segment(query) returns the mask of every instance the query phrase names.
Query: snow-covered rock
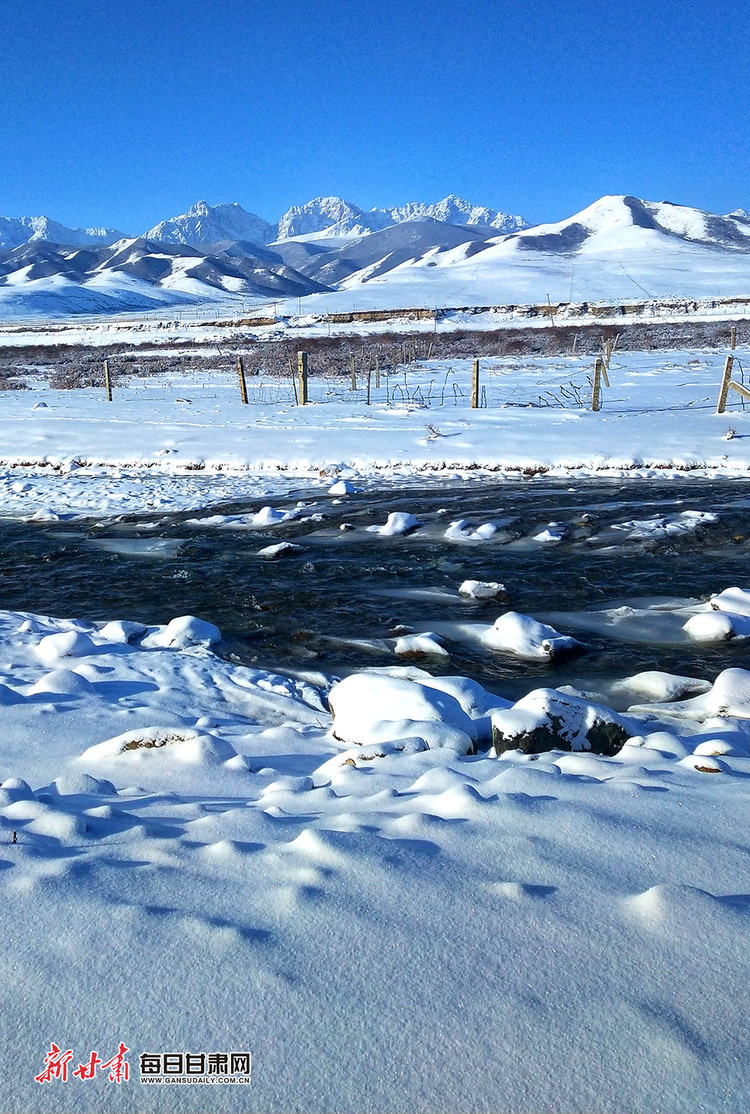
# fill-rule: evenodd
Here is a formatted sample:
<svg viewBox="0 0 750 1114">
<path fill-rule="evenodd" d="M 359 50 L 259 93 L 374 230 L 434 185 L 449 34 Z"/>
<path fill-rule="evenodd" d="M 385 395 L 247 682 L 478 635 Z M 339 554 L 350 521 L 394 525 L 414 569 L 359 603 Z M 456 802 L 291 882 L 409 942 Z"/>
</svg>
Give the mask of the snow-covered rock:
<svg viewBox="0 0 750 1114">
<path fill-rule="evenodd" d="M 328 490 L 328 494 L 335 496 L 339 496 L 353 494 L 357 493 L 359 490 L 351 481 L 342 479 L 335 482 Z"/>
<path fill-rule="evenodd" d="M 702 612 L 690 617 L 682 628 L 691 640 L 701 642 L 716 642 L 732 640 L 743 640 L 750 637 L 750 616 L 740 615 L 718 610 L 706 612 Z"/>
<path fill-rule="evenodd" d="M 494 624 L 482 637 L 482 641 L 491 648 L 511 653 L 523 658 L 549 660 L 561 654 L 573 652 L 582 649 L 582 644 L 572 637 L 563 635 L 549 625 L 541 623 L 529 616 L 510 611 L 499 617 Z"/>
<path fill-rule="evenodd" d="M 397 638 L 394 647 L 394 652 L 400 656 L 412 656 L 427 655 L 448 656 L 448 652 L 442 644 L 439 636 L 432 632 L 425 632 L 421 634 L 405 635 Z"/>
<path fill-rule="evenodd" d="M 270 526 L 278 524 L 293 516 L 293 512 L 285 512 L 270 506 L 266 506 L 252 516 L 252 525 L 257 526 Z"/>
<path fill-rule="evenodd" d="M 571 751 L 591 751 L 598 754 L 613 755 L 619 751 L 631 733 L 623 719 L 606 707 L 551 689 L 542 688 L 531 692 L 511 708 L 492 713 L 492 736 L 495 753 L 499 755 L 509 750 L 520 750 L 530 755 L 556 749 Z"/>
<path fill-rule="evenodd" d="M 476 526 L 467 519 L 460 519 L 451 523 L 445 532 L 446 539 L 454 541 L 472 541 L 479 542 L 491 540 L 498 531 L 498 525 L 493 522 L 487 522 Z"/>
<path fill-rule="evenodd" d="M 636 701 L 663 702 L 680 700 L 690 696 L 698 695 L 710 690 L 711 682 L 701 679 L 682 676 L 655 670 L 648 670 L 613 683 L 610 688 L 611 695 Z"/>
<path fill-rule="evenodd" d="M 41 661 L 50 666 L 54 665 L 62 659 L 82 657 L 92 654 L 96 651 L 96 647 L 89 635 L 81 631 L 71 630 L 48 635 L 42 638 L 37 647 L 37 653 Z"/>
<path fill-rule="evenodd" d="M 212 624 L 193 616 L 188 615 L 175 618 L 164 627 L 159 628 L 142 641 L 143 648 L 163 648 L 180 649 L 197 645 L 210 646 L 220 641 L 222 636 L 220 630 Z"/>
<path fill-rule="evenodd" d="M 410 534 L 422 526 L 422 524 L 413 514 L 406 512 L 391 512 L 385 524 L 381 526 L 375 525 L 367 527 L 367 531 L 387 536 L 404 535 Z"/>
<path fill-rule="evenodd" d="M 459 593 L 462 597 L 477 600 L 486 600 L 491 599 L 503 601 L 507 599 L 507 592 L 505 586 L 498 582 L 488 582 L 473 580 L 464 580 L 459 588 Z"/>
<path fill-rule="evenodd" d="M 719 674 L 710 690 L 693 698 L 671 703 L 657 705 L 659 709 L 674 715 L 682 715 L 702 721 L 713 717 L 726 718 L 750 719 L 750 671 L 740 668 L 729 668 Z M 647 705 L 642 707 L 634 706 L 631 712 L 649 710 Z"/>
<path fill-rule="evenodd" d="M 373 673 L 358 673 L 350 676 L 333 686 L 329 695 L 329 704 L 333 717 L 332 735 L 339 740 L 360 745 L 412 737 L 422 737 L 430 748 L 448 745 L 462 753 L 473 751 L 477 728 L 454 695 L 408 679 Z"/>
<path fill-rule="evenodd" d="M 257 552 L 257 556 L 265 560 L 275 560 L 283 557 L 292 556 L 294 553 L 302 551 L 303 547 L 295 543 L 283 541 L 262 548 Z"/>
<path fill-rule="evenodd" d="M 148 628 L 143 624 L 130 621 L 121 621 L 117 620 L 104 624 L 99 631 L 99 636 L 107 642 L 115 643 L 128 644 L 136 641 L 147 632 Z"/>
<path fill-rule="evenodd" d="M 709 603 L 713 611 L 728 612 L 734 615 L 750 616 L 750 591 L 735 587 L 731 587 L 710 598 Z"/>
<path fill-rule="evenodd" d="M 115 760 L 141 761 L 154 755 L 171 758 L 181 763 L 194 766 L 217 766 L 238 758 L 237 753 L 228 741 L 220 739 L 213 735 L 188 728 L 146 727 L 127 732 L 86 749 L 76 761 L 80 764 L 107 764 Z"/>
</svg>

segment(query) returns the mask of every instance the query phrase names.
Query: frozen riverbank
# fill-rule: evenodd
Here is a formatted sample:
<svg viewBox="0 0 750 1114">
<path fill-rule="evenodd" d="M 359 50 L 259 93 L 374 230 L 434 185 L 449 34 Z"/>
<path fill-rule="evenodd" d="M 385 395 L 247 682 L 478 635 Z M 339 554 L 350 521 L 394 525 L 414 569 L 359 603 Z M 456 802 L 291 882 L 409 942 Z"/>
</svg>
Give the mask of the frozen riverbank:
<svg viewBox="0 0 750 1114">
<path fill-rule="evenodd" d="M 624 353 L 613 360 L 601 412 L 590 411 L 592 361 L 588 358 L 498 358 L 481 362 L 482 409 L 470 409 L 471 361 L 425 361 L 382 375 L 379 388 L 371 374 L 370 392 L 360 376 L 356 392 L 340 379 L 310 377 L 311 404 L 297 407 L 291 378 L 259 375 L 248 379 L 249 405 L 241 405 L 236 378 L 210 367 L 187 374 L 125 380 L 109 403 L 100 389 L 53 390 L 39 376 L 27 378 L 32 390 L 5 391 L 0 399 L 0 467 L 71 472 L 83 469 L 86 477 L 106 467 L 118 484 L 135 474 L 141 500 L 156 497 L 164 476 L 199 474 L 272 477 L 353 474 L 364 476 L 397 470 L 404 476 L 480 469 L 511 472 L 547 470 L 581 476 L 602 473 L 700 470 L 712 474 L 735 474 L 750 469 L 750 442 L 740 398 L 722 416 L 715 413 L 725 353 L 687 350 L 664 353 Z M 737 349 L 738 375 L 747 352 Z M 221 478 L 227 492 L 231 479 Z"/>
<path fill-rule="evenodd" d="M 745 596 L 720 590 L 743 584 L 746 454 L 742 413 L 717 417 L 684 401 L 712 395 L 717 363 L 704 354 L 626 374 L 630 400 L 612 414 L 514 405 L 471 413 L 464 404 L 430 410 L 414 399 L 367 408 L 362 400 L 293 408 L 288 400 L 239 408 L 230 379 L 128 386 L 110 406 L 95 392 L 9 391 L 0 400 L 5 452 L 36 454 L 2 476 L 5 607 L 0 616 L 0 876 L 5 1008 L 0 1026 L 0 1073 L 8 1110 L 281 1110 L 735 1111 L 749 1105 L 744 999 L 748 905 L 746 824 L 750 751 Z M 250 1086 L 159 1086 L 140 1082 L 141 1056 L 231 1054 L 253 1053 Z M 209 600 L 212 590 L 231 620 L 223 644 L 210 626 L 173 619 Z M 128 1048 L 129 1081 L 72 1074 L 96 1050 L 103 1061 Z M 343 701 L 325 657 L 332 645 L 366 689 Z M 70 1055 L 68 1078 L 39 1083 L 52 1042 Z M 595 430 L 603 457 L 566 473 L 585 443 L 570 430 Z M 233 639 L 256 623 L 267 628 L 256 665 Z M 463 444 L 464 475 L 450 467 L 446 442 Z M 653 440 L 670 472 L 635 454 Z M 497 382 L 528 395 L 531 382 L 499 374 Z M 274 561 L 261 551 L 283 543 L 301 547 Z M 611 598 L 616 576 L 628 585 L 626 599 Z M 304 592 L 318 627 L 305 631 Z M 568 579 L 550 592 L 553 565 Z M 633 584 L 662 598 L 633 599 Z M 295 633 L 274 616 L 294 612 Z M 416 495 L 426 467 L 429 497 Z M 596 488 L 599 464 L 613 478 Z M 605 737 L 604 755 L 584 749 Z"/>
</svg>

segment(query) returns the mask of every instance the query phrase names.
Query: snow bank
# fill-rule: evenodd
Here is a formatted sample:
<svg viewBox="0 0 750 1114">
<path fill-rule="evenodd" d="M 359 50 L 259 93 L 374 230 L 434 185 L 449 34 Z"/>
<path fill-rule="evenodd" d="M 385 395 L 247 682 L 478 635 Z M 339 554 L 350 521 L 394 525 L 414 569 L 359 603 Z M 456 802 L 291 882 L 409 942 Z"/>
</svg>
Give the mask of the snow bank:
<svg viewBox="0 0 750 1114">
<path fill-rule="evenodd" d="M 720 673 L 708 691 L 691 699 L 665 704 L 660 706 L 665 712 L 699 720 L 705 720 L 715 717 L 725 718 L 732 717 L 741 720 L 750 719 L 750 672 L 741 668 L 729 668 Z M 646 710 L 649 706 L 634 706 L 633 711 Z"/>
</svg>

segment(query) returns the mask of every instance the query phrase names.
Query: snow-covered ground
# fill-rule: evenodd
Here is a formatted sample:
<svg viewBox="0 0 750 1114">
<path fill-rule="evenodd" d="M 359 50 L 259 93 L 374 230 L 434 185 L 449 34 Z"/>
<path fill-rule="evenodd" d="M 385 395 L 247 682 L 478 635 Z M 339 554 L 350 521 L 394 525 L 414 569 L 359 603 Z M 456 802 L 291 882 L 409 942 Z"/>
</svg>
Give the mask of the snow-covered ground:
<svg viewBox="0 0 750 1114">
<path fill-rule="evenodd" d="M 650 673 L 620 682 L 620 714 L 593 698 L 539 690 L 512 708 L 468 679 L 432 678 L 415 668 L 355 675 L 335 687 L 230 664 L 210 649 L 217 630 L 187 618 L 158 629 L 114 621 L 104 626 L 2 612 L 0 842 L 3 1108 L 10 1110 L 270 1110 L 739 1111 L 750 1103 L 746 1017 L 748 893 L 746 823 L 750 798 L 750 673 L 733 668 L 711 681 Z M 230 1054 L 252 1052 L 252 1082 L 245 1086 L 149 1085 L 140 1080 L 141 1056 Z M 541 753 L 489 749 L 492 724 L 508 747 L 545 722 L 553 724 L 560 747 Z M 602 720 L 613 724 L 619 741 L 611 758 L 588 751 L 587 731 Z M 124 1044 L 131 1078 L 117 1083 L 99 1066 L 91 1079 L 77 1065 L 109 1061 Z M 67 1081 L 44 1070 L 53 1044 L 68 1057 Z"/>
<path fill-rule="evenodd" d="M 432 677 L 423 668 L 396 666 L 352 674 L 340 683 L 316 673 L 283 676 L 223 657 L 219 630 L 192 617 L 146 628 L 122 613 L 101 624 L 11 611 L 0 611 L 0 914 L 4 1003 L 0 1024 L 0 1075 L 4 1110 L 506 1111 L 742 1111 L 750 1106 L 746 1012 L 750 886 L 746 829 L 750 791 L 750 680 L 743 649 L 750 631 L 750 597 L 743 585 L 717 584 L 711 601 L 674 600 L 534 617 L 506 608 L 502 584 L 456 581 L 455 599 L 496 598 L 495 622 L 434 625 L 395 640 L 394 654 L 442 660 L 444 638 L 473 640 L 490 653 L 533 661 L 578 651 L 591 630 L 616 642 L 723 642 L 736 647 L 735 667 L 685 677 L 651 669 L 582 691 L 538 689 L 513 705 L 466 677 Z M 483 360 L 488 407 L 469 410 L 469 362 L 430 362 L 393 376 L 367 404 L 336 381 L 312 382 L 313 405 L 295 407 L 289 382 L 249 380 L 251 404 L 242 407 L 234 379 L 219 372 L 133 381 L 108 404 L 100 391 L 35 389 L 0 394 L 0 514 L 44 520 L 201 507 L 290 490 L 299 482 L 337 498 L 419 478 L 545 469 L 570 476 L 695 474 L 743 477 L 750 466 L 745 415 L 737 403 L 721 418 L 714 414 L 724 352 L 615 353 L 601 413 L 588 411 L 590 359 Z M 252 1080 L 244 1085 L 176 1084 L 191 1057 L 251 1052 Z M 647 508 L 611 529 L 630 539 L 694 531 L 700 516 L 682 508 L 657 519 Z M 270 506 L 251 515 L 201 517 L 202 528 L 266 528 L 295 518 Z M 367 537 L 402 546 L 419 518 L 394 511 Z M 474 545 L 502 526 L 457 520 L 440 526 L 454 545 Z M 164 1085 L 141 1079 L 142 1055 L 172 1070 Z M 130 1077 L 117 1083 L 103 1067 L 123 1045 Z M 564 537 L 552 522 L 529 543 L 555 547 Z"/>
<path fill-rule="evenodd" d="M 615 353 L 600 412 L 590 411 L 592 358 L 500 358 L 481 361 L 481 381 L 486 407 L 470 410 L 471 361 L 427 361 L 385 376 L 367 406 L 364 382 L 353 393 L 345 380 L 311 379 L 311 405 L 295 406 L 292 380 L 261 376 L 248 379 L 250 404 L 241 405 L 235 376 L 212 369 L 208 358 L 205 371 L 140 380 L 130 378 L 109 403 L 100 389 L 54 390 L 30 378 L 33 389 L 0 394 L 0 507 L 6 512 L 96 510 L 100 502 L 121 508 L 193 506 L 258 490 L 259 477 L 268 491 L 291 478 L 343 474 L 364 477 L 397 470 L 402 475 L 481 469 L 520 471 L 539 468 L 582 475 L 697 469 L 713 474 L 743 474 L 750 465 L 750 443 L 741 398 L 732 392 L 726 414 L 715 414 L 725 352 L 689 350 L 654 353 Z M 748 348 L 736 349 L 735 377 L 740 380 Z"/>
</svg>

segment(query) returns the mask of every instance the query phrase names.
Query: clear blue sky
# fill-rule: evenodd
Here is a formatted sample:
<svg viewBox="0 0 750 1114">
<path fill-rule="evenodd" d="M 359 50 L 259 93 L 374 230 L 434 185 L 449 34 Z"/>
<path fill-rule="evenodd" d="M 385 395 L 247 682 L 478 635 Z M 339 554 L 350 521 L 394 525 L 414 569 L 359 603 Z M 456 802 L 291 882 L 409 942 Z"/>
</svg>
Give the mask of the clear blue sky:
<svg viewBox="0 0 750 1114">
<path fill-rule="evenodd" d="M 694 0 L 494 0 L 285 0 L 6 0 L 0 7 L 3 70 L 0 82 L 0 215 L 46 214 L 69 224 L 104 224 L 134 234 L 198 201 L 235 201 L 273 221 L 289 206 L 326 193 L 340 195 L 365 207 L 437 199 L 450 192 L 539 221 L 563 219 L 605 193 L 631 193 L 653 200 L 671 200 L 720 212 L 750 205 L 750 79 L 746 2 Z"/>
</svg>

